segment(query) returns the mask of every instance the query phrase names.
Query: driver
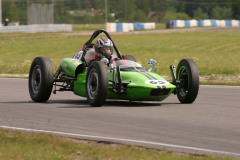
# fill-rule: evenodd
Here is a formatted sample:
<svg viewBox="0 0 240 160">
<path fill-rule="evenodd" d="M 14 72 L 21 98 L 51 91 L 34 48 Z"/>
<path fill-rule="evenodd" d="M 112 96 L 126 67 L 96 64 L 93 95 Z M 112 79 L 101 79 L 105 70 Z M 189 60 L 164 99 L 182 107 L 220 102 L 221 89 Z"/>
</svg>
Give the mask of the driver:
<svg viewBox="0 0 240 160">
<path fill-rule="evenodd" d="M 94 45 L 95 50 L 96 54 L 95 59 L 100 60 L 103 58 L 105 58 L 110 59 L 113 52 L 113 44 L 111 40 L 107 38 L 103 37 L 102 37 L 98 39 Z"/>
</svg>

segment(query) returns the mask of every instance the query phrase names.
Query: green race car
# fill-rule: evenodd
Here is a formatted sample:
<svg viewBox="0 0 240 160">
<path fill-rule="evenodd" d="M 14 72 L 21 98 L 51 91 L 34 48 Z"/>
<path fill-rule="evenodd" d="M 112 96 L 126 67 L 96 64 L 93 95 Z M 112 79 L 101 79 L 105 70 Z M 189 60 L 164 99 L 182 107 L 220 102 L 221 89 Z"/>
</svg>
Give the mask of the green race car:
<svg viewBox="0 0 240 160">
<path fill-rule="evenodd" d="M 170 66 L 172 81 L 169 82 L 159 75 L 154 73 L 156 69 L 155 67 L 156 61 L 151 59 L 147 62 L 151 68 L 147 70 L 137 63 L 134 57 L 130 55 L 121 55 L 109 34 L 104 30 L 96 30 L 88 41 L 84 44 L 83 48 L 76 53 L 72 58 L 65 58 L 61 61 L 58 69 L 54 75 L 51 61 L 45 57 L 36 57 L 32 63 L 29 74 L 29 91 L 31 99 L 36 102 L 46 102 L 49 98 L 52 92 L 56 94 L 57 91 L 72 91 L 77 95 L 87 98 L 88 101 L 91 106 L 102 106 L 107 99 L 117 99 L 133 101 L 161 101 L 168 97 L 172 93 L 176 94 L 181 103 L 190 103 L 194 102 L 198 94 L 199 86 L 199 74 L 198 69 L 194 61 L 190 59 L 184 59 L 180 61 L 177 68 L 174 66 Z M 104 33 L 112 42 L 115 52 L 112 51 L 110 57 L 100 59 L 99 61 L 94 60 L 93 56 L 95 53 L 92 42 L 100 33 Z"/>
</svg>

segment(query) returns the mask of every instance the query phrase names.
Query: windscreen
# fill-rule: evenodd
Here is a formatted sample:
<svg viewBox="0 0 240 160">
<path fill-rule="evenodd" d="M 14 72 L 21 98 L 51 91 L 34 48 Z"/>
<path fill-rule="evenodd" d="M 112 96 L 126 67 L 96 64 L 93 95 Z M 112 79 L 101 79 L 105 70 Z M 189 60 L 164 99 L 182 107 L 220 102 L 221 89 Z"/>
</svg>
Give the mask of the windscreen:
<svg viewBox="0 0 240 160">
<path fill-rule="evenodd" d="M 135 67 L 140 67 L 142 66 L 138 63 L 130 60 L 116 60 L 118 61 L 113 61 L 112 64 L 112 66 L 120 66 L 120 68 L 124 68 Z"/>
</svg>

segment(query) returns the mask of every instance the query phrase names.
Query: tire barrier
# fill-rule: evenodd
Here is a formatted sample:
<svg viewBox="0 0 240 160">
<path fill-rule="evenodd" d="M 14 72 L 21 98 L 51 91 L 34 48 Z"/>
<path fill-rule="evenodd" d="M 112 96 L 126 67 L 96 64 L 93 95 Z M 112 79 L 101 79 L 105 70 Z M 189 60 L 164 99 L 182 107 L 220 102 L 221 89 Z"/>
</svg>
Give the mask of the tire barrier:
<svg viewBox="0 0 240 160">
<path fill-rule="evenodd" d="M 136 22 L 138 23 L 106 23 L 105 30 L 106 28 L 107 32 L 127 32 L 135 30 L 155 29 L 155 23 L 142 23 Z"/>
<path fill-rule="evenodd" d="M 240 20 L 220 20 L 210 19 L 200 20 L 196 20 L 192 19 L 194 20 L 168 20 L 166 26 L 168 28 L 174 28 L 191 27 L 239 27 L 240 25 Z"/>
<path fill-rule="evenodd" d="M 11 26 L 4 26 L 0 27 L 0 32 L 4 33 L 19 32 L 31 33 L 44 32 L 60 32 L 64 31 L 68 32 L 72 32 L 72 25 L 66 24 L 36 24 L 32 25 L 27 25 Z"/>
</svg>

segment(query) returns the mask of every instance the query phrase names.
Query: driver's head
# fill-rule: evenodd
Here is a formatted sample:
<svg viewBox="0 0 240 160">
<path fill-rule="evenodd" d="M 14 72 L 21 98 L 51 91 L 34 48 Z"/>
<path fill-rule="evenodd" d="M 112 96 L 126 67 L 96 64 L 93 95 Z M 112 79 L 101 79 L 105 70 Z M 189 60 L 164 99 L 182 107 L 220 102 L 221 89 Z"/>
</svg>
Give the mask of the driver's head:
<svg viewBox="0 0 240 160">
<path fill-rule="evenodd" d="M 107 38 L 103 37 L 102 37 L 100 38 L 96 41 L 96 42 L 94 46 L 97 56 L 99 56 L 101 58 L 110 58 L 113 51 L 113 44 L 111 40 Z"/>
</svg>

